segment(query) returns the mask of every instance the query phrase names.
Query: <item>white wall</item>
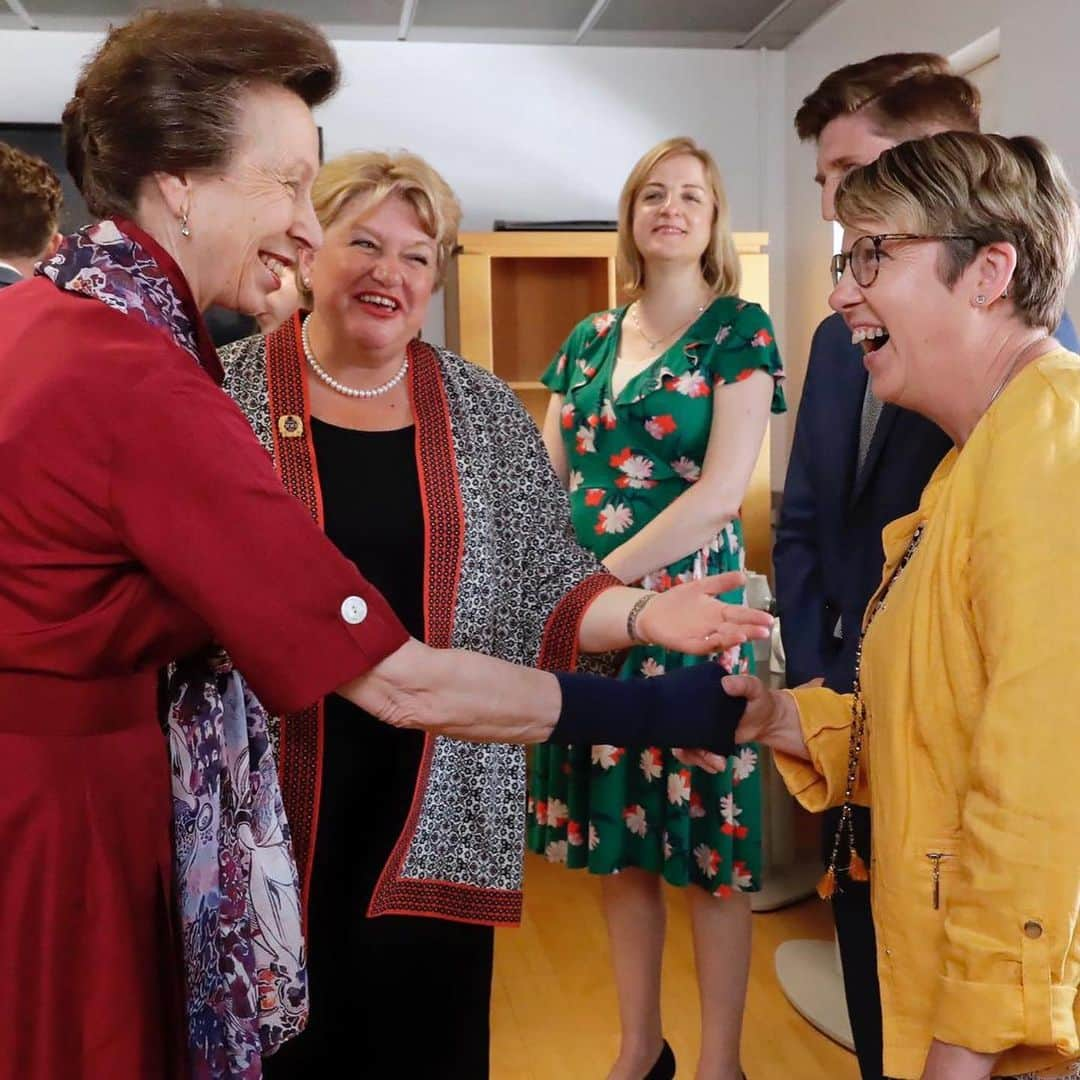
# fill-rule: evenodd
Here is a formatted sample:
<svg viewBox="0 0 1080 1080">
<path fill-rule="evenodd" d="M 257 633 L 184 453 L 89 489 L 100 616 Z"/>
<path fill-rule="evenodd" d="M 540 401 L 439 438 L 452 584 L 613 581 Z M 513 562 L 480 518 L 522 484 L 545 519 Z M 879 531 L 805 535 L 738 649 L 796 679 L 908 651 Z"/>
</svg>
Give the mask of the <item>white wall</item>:
<svg viewBox="0 0 1080 1080">
<path fill-rule="evenodd" d="M 1074 185 L 1080 185 L 1080 109 L 1077 105 L 1077 68 L 1080 61 L 1080 4 L 1073 0 L 1027 0 L 1022 4 L 1001 3 L 1001 56 L 998 83 L 1002 131 L 1007 134 L 1033 134 L 1045 139 L 1062 159 Z M 1078 274 L 1069 292 L 1068 309 L 1074 321 L 1080 321 L 1080 278 Z"/>
<path fill-rule="evenodd" d="M 783 211 L 783 187 L 766 181 L 776 144 L 763 117 L 783 95 L 783 56 L 716 50 L 582 48 L 578 47 L 356 42 L 337 42 L 347 75 L 345 87 L 321 112 L 328 156 L 360 146 L 406 147 L 422 154 L 441 170 L 463 201 L 465 230 L 490 230 L 494 219 L 614 219 L 618 192 L 632 164 L 649 146 L 673 134 L 690 134 L 714 152 L 726 179 L 736 230 L 766 230 Z M 440 327 L 431 325 L 428 336 L 439 337 Z"/>
<path fill-rule="evenodd" d="M 1061 155 L 1074 181 L 1080 180 L 1080 116 L 1074 104 L 1075 69 L 1080 53 L 1080 5 L 1074 0 L 1027 0 L 1021 5 L 998 0 L 845 0 L 787 49 L 787 108 L 786 281 L 786 349 L 791 390 L 800 391 L 811 334 L 827 310 L 827 262 L 831 249 L 831 229 L 820 221 L 818 191 L 812 180 L 814 167 L 813 146 L 800 146 L 791 132 L 790 123 L 801 101 L 831 69 L 886 51 L 928 50 L 950 55 L 995 29 L 1000 29 L 1001 58 L 997 75 L 997 117 L 1003 134 L 1040 134 Z M 1080 313 L 1080 283 L 1073 283 L 1069 307 L 1074 316 Z"/>
<path fill-rule="evenodd" d="M 784 214 L 779 131 L 782 113 L 784 58 L 779 54 L 693 49 L 645 49 L 338 41 L 346 77 L 341 93 L 319 111 L 327 157 L 358 147 L 407 148 L 426 156 L 449 180 L 464 204 L 466 230 L 490 229 L 495 218 L 613 218 L 619 189 L 634 161 L 652 144 L 673 134 L 691 134 L 714 152 L 727 180 L 735 229 L 766 230 Z M 94 34 L 0 30 L 0 118 L 13 122 L 56 121 L 75 83 L 80 62 L 98 40 Z M 441 303 L 434 304 L 428 336 L 442 340 Z M 782 308 L 783 291 L 777 278 L 775 307 Z"/>
</svg>

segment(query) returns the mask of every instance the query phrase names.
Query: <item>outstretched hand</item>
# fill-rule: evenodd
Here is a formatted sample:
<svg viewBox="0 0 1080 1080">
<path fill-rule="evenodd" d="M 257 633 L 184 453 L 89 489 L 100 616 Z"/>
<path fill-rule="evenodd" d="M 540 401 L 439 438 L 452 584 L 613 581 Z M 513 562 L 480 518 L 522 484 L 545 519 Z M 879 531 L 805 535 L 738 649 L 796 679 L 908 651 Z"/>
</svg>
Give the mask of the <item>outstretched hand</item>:
<svg viewBox="0 0 1080 1080">
<path fill-rule="evenodd" d="M 728 604 L 715 599 L 718 595 L 738 589 L 745 584 L 745 575 L 737 571 L 731 571 L 678 585 L 657 595 L 642 611 L 637 622 L 638 635 L 645 640 L 672 650 L 689 654 L 704 655 L 723 651 L 751 640 L 768 638 L 773 619 L 768 613 L 740 605 Z"/>
</svg>

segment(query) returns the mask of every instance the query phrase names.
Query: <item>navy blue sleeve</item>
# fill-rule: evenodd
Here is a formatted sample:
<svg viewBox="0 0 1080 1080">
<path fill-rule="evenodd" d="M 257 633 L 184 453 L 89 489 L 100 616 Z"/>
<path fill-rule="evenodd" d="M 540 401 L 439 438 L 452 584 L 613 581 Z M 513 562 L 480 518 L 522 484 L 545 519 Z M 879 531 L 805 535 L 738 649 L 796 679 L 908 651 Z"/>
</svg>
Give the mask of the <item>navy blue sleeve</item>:
<svg viewBox="0 0 1080 1080">
<path fill-rule="evenodd" d="M 734 733 L 745 708 L 745 699 L 729 697 L 721 687 L 726 670 L 717 663 L 703 663 L 676 670 L 667 675 L 645 679 L 617 680 L 584 673 L 556 673 L 562 692 L 562 706 L 558 722 L 547 741 L 559 745 L 587 745 L 600 744 L 642 746 L 656 745 L 703 749 L 729 757 L 735 753 Z"/>
<path fill-rule="evenodd" d="M 797 685 L 825 674 L 826 656 L 822 638 L 826 603 L 823 572 L 818 537 L 818 509 L 811 465 L 814 448 L 811 444 L 811 419 L 815 409 L 829 407 L 828 386 L 819 386 L 821 365 L 815 358 L 835 346 L 836 317 L 821 322 L 813 338 L 803 391 L 797 415 L 793 444 L 786 477 L 773 554 L 778 611 L 786 660 L 788 685 Z"/>
<path fill-rule="evenodd" d="M 1061 345 L 1073 352 L 1080 353 L 1080 341 L 1077 337 L 1076 329 L 1067 311 L 1063 313 L 1062 320 L 1054 336 L 1057 338 Z"/>
</svg>

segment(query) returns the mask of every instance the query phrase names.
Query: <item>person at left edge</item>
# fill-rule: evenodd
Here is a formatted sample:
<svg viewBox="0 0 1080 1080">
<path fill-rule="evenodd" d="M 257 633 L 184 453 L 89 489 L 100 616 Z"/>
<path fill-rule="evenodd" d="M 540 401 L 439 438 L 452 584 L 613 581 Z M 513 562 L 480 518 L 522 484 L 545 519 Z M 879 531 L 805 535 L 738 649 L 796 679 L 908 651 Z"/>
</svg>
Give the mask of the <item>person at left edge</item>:
<svg viewBox="0 0 1080 1080">
<path fill-rule="evenodd" d="M 61 239 L 57 230 L 62 198 L 61 183 L 52 168 L 43 160 L 6 143 L 0 142 L 0 290 L 32 275 L 35 263 L 53 254 Z"/>
<path fill-rule="evenodd" d="M 259 315 L 280 280 L 276 270 L 322 240 L 309 197 L 317 165 L 317 133 L 309 108 L 329 96 L 338 82 L 338 60 L 322 33 L 295 18 L 254 10 L 206 8 L 142 14 L 110 33 L 84 70 L 63 118 L 69 166 L 91 210 L 107 219 L 68 239 L 29 282 L 0 294 L 0 566 L 0 844 L 5 860 L 0 891 L 0 1078 L 39 1080 L 177 1076 L 184 1070 L 179 963 L 172 933 L 168 763 L 156 714 L 158 668 L 212 638 L 222 642 L 271 708 L 293 712 L 335 688 L 384 721 L 488 741 L 541 741 L 579 715 L 581 684 L 460 650 L 433 650 L 410 637 L 379 593 L 336 551 L 281 483 L 242 415 L 215 384 L 221 373 L 199 311 L 215 302 Z M 756 630 L 735 610 L 703 598 L 717 637 L 741 639 Z M 632 707 L 610 721 L 626 723 Z"/>
</svg>

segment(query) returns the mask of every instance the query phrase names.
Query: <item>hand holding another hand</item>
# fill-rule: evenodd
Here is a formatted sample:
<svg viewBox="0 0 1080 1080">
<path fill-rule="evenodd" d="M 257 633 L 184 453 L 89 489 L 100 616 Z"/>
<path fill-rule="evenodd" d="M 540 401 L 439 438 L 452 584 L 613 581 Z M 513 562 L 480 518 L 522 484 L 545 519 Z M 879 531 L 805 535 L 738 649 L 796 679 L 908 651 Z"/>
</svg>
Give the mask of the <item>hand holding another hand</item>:
<svg viewBox="0 0 1080 1080">
<path fill-rule="evenodd" d="M 746 707 L 735 734 L 736 743 L 758 742 L 785 753 L 808 760 L 810 756 L 802 731 L 797 707 L 791 694 L 783 691 L 769 690 L 757 677 L 746 675 L 732 675 L 723 679 L 723 689 L 729 696 L 745 698 Z"/>
<path fill-rule="evenodd" d="M 802 734 L 797 708 L 790 695 L 782 692 L 770 690 L 756 677 L 747 675 L 733 676 L 728 675 L 722 681 L 723 690 L 729 697 L 745 698 L 746 706 L 735 732 L 736 744 L 758 742 L 794 756 L 809 760 L 809 752 Z M 726 770 L 726 760 L 720 756 L 701 749 L 680 749 L 672 751 L 684 765 L 700 767 L 711 774 Z M 807 686 L 820 686 L 823 680 L 815 678 Z"/>
</svg>

